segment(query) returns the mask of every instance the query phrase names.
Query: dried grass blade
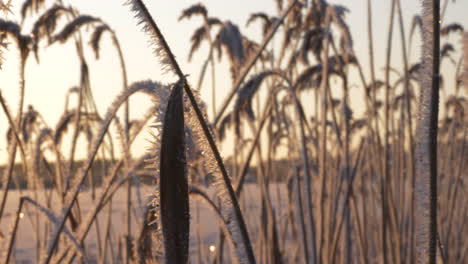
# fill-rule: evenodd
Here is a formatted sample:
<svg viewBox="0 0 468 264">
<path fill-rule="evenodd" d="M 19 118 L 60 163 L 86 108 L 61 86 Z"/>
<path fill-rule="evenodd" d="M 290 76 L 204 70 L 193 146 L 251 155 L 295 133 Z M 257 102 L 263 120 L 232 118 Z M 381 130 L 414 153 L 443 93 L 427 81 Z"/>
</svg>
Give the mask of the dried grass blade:
<svg viewBox="0 0 468 264">
<path fill-rule="evenodd" d="M 181 79 L 173 88 L 169 99 L 165 117 L 162 135 L 160 167 L 160 200 L 162 231 L 163 231 L 166 263 L 187 263 L 188 259 L 189 231 L 189 202 L 188 183 L 186 173 L 185 144 L 184 121 L 184 114 L 182 93 L 182 89 L 185 84 L 184 79 Z"/>
</svg>

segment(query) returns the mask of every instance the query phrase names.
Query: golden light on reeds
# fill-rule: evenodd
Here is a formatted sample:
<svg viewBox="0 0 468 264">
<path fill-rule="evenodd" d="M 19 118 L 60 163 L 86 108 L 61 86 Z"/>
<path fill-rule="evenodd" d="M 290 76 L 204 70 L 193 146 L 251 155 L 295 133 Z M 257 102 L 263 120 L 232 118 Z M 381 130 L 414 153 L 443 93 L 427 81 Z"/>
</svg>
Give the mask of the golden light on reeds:
<svg viewBox="0 0 468 264">
<path fill-rule="evenodd" d="M 356 29 L 348 23 L 350 8 L 323 0 L 275 0 L 276 11 L 258 10 L 240 22 L 234 18 L 217 17 L 208 4 L 193 4 L 172 19 L 195 31 L 174 40 L 161 16 L 167 9 L 167 3 L 129 0 L 128 27 L 134 32 L 141 27 L 154 52 L 146 55 L 167 75 L 149 74 L 142 80 L 130 82 L 136 72 L 144 72 L 147 64 L 125 60 L 136 57 L 137 51 L 128 48 L 129 37 L 121 31 L 122 25 L 112 25 L 94 14 L 82 14 L 78 8 L 57 1 L 25 0 L 20 12 L 9 18 L 0 14 L 0 57 L 13 50 L 18 56 L 19 71 L 14 86 L 0 80 L 0 99 L 5 145 L 0 147 L 7 163 L 0 170 L 0 222 L 2 238 L 0 262 L 69 263 L 111 263 L 121 260 L 125 263 L 241 263 L 415 263 L 420 259 L 433 258 L 435 237 L 438 243 L 438 254 L 444 263 L 467 263 L 467 190 L 468 125 L 466 117 L 468 77 L 468 34 L 462 24 L 417 13 L 410 26 L 406 8 L 410 1 L 392 0 L 378 6 L 388 5 L 388 32 L 374 26 L 375 1 L 367 1 L 368 24 Z M 46 87 L 58 75 L 52 70 L 46 84 L 31 82 L 30 73 L 50 61 L 48 49 L 72 46 L 69 56 L 77 67 L 69 73 L 74 85 L 63 87 L 63 110 L 57 112 L 58 122 L 49 124 L 31 98 L 33 88 L 47 95 L 47 100 L 62 101 Z M 107 59 L 119 65 L 110 84 L 101 85 L 95 78 L 105 78 L 96 65 Z M 428 195 L 428 169 L 438 185 L 438 202 Z M 427 91 L 441 88 L 441 115 L 434 115 L 434 98 Z M 94 92 L 111 91 L 120 92 L 107 106 Z M 143 114 L 132 114 L 131 107 L 139 106 L 141 97 L 151 102 Z M 427 28 L 441 26 L 442 49 L 431 42 L 436 34 Z M 428 228 L 429 211 L 438 213 L 438 232 Z M 423 37 L 425 52 L 422 58 L 411 54 Z M 200 67 L 182 69 L 185 56 L 191 61 L 201 60 Z M 185 41 L 186 55 L 171 45 L 176 41 Z M 144 154 L 134 148 L 142 138 L 149 150 Z M 445 67 L 439 83 L 435 81 L 439 65 Z M 0 0 L 0 12 L 9 8 L 5 0 Z M 440 53 L 440 63 L 431 63 L 431 58 Z M 387 42 L 384 48 L 378 45 L 385 33 Z M 205 104 L 206 93 L 211 93 L 211 104 Z M 19 92 L 13 98 L 5 89 Z M 451 43 L 455 35 L 462 42 Z M 447 0 L 446 5 L 460 4 Z M 381 55 L 387 55 L 382 66 Z M 130 23 L 133 14 L 137 23 Z"/>
</svg>

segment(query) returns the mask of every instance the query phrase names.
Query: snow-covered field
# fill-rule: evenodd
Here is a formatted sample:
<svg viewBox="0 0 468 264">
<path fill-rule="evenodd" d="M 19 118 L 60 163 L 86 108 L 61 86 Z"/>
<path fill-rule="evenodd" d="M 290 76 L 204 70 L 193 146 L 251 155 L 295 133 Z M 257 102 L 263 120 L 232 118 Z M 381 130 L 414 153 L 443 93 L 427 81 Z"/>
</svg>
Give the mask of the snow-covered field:
<svg viewBox="0 0 468 264">
<path fill-rule="evenodd" d="M 215 215 L 200 198 L 191 199 L 191 234 L 190 241 L 191 263 L 198 263 L 201 259 L 204 264 L 215 257 L 220 225 Z M 45 225 L 47 218 L 32 206 L 26 205 L 21 214 L 22 218 L 19 223 L 15 246 L 12 257 L 12 263 L 37 263 L 37 247 L 43 247 L 45 241 L 50 238 L 51 229 Z M 120 188 L 112 200 L 110 221 L 111 225 L 110 232 L 111 240 L 114 248 L 108 247 L 106 263 L 112 263 L 122 257 L 122 253 L 125 249 L 124 238 L 126 227 L 126 208 L 127 204 L 125 188 Z M 241 201 L 241 205 L 250 231 L 252 243 L 256 243 L 257 230 L 261 227 L 259 209 L 260 193 L 257 186 L 248 184 L 245 188 Z M 3 234 L 1 243 L 2 249 L 6 249 L 6 243 L 13 225 L 19 201 L 21 196 L 28 196 L 37 201 L 42 205 L 47 207 L 44 191 L 38 192 L 36 198 L 34 192 L 26 190 L 21 191 L 15 190 L 9 193 L 6 211 L 0 229 Z M 138 238 L 141 230 L 145 206 L 151 193 L 151 187 L 147 186 L 138 190 L 135 186 L 132 190 L 132 207 L 133 205 L 132 226 L 133 238 Z M 91 262 L 98 262 L 99 247 L 103 247 L 98 242 L 97 228 L 94 224 L 85 240 L 86 254 Z M 286 189 L 284 185 L 271 185 L 271 195 L 276 204 L 281 204 L 276 212 L 279 220 L 286 213 L 287 203 Z M 79 207 L 82 220 L 94 204 L 91 190 L 84 190 L 79 195 Z M 109 207 L 107 205 L 98 215 L 97 222 L 99 226 L 101 241 L 107 228 Z M 55 215 L 59 216 L 61 206 L 60 201 L 54 193 L 51 206 Z M 209 189 L 208 193 L 212 199 L 215 194 L 213 189 Z M 224 254 L 228 257 L 229 249 L 225 248 Z M 201 255 L 198 254 L 198 246 L 201 246 Z M 275 198 L 279 196 L 283 197 L 279 201 Z M 39 226 L 39 230 L 33 228 Z M 37 220 L 40 224 L 36 225 Z M 110 259 L 113 255 L 114 260 Z"/>
</svg>

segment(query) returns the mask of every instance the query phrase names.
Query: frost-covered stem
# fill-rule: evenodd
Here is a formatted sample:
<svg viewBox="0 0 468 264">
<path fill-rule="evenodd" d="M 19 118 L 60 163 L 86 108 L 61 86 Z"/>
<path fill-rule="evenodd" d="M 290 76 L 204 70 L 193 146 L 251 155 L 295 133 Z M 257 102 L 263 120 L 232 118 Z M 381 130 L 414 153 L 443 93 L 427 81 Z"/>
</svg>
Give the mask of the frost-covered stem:
<svg viewBox="0 0 468 264">
<path fill-rule="evenodd" d="M 302 160 L 303 166 L 304 176 L 306 180 L 306 199 L 308 213 L 310 233 L 311 250 L 310 263 L 317 263 L 316 229 L 316 226 L 314 218 L 312 200 L 312 176 L 310 172 L 309 157 L 308 153 L 306 137 L 305 133 L 304 124 L 300 116 L 300 111 L 299 100 L 294 93 L 294 99 L 295 103 L 296 113 L 298 115 L 300 127 L 300 131 L 302 150 Z"/>
<path fill-rule="evenodd" d="M 306 196 L 307 210 L 309 222 L 308 224 L 310 228 L 311 256 L 306 256 L 308 263 L 317 263 L 317 259 L 316 230 L 316 226 L 314 217 L 313 213 L 312 196 L 312 176 L 310 172 L 311 168 L 309 161 L 310 161 L 307 146 L 307 142 L 304 125 L 305 121 L 302 117 L 302 109 L 299 98 L 298 98 L 296 93 L 299 89 L 295 86 L 285 77 L 283 77 L 288 84 L 288 91 L 294 102 L 295 113 L 299 121 L 300 137 L 301 141 L 301 154 L 303 170 L 304 176 L 306 180 Z M 309 251 L 308 247 L 305 251 Z"/>
<path fill-rule="evenodd" d="M 401 0 L 397 0 L 397 4 L 399 20 L 400 33 L 401 37 L 402 50 L 404 73 L 404 81 L 405 103 L 404 105 L 406 114 L 408 121 L 408 127 L 409 149 L 410 160 L 409 162 L 410 170 L 409 170 L 412 187 L 414 190 L 414 178 L 415 174 L 414 161 L 414 147 L 413 128 L 411 110 L 411 101 L 409 88 L 410 84 L 410 80 L 408 74 L 409 64 L 406 44 L 404 27 L 401 4 Z M 414 254 L 413 255 L 414 247 L 414 221 L 413 223 L 414 215 L 414 192 L 411 192 L 411 204 L 410 209 L 411 213 L 411 223 L 409 247 L 410 257 L 409 261 L 412 263 Z"/>
<path fill-rule="evenodd" d="M 369 86 L 371 90 L 370 92 L 372 99 L 371 107 L 372 115 L 377 114 L 377 110 L 375 107 L 375 103 L 377 99 L 376 94 L 376 90 L 374 86 L 376 79 L 375 75 L 374 52 L 373 44 L 372 9 L 371 0 L 368 0 L 368 34 L 369 54 L 370 66 L 371 78 L 371 82 Z M 382 216 L 382 239 L 381 243 L 383 264 L 387 263 L 386 231 L 386 212 L 385 207 L 386 209 L 385 196 L 385 189 L 383 185 L 381 186 L 382 196 L 382 204 L 381 208 Z M 375 123 L 375 128 L 377 132 L 376 137 L 379 138 L 378 130 L 379 132 L 378 119 L 376 116 L 374 119 Z M 380 143 L 378 147 L 380 149 Z"/>
<path fill-rule="evenodd" d="M 96 215 L 102 208 L 105 204 L 102 202 L 107 195 L 112 183 L 117 175 L 118 170 L 122 166 L 118 166 L 122 163 L 117 163 L 114 167 L 109 175 L 105 178 L 101 193 L 95 201 L 93 201 L 94 205 L 89 212 L 86 217 L 83 218 L 82 224 L 78 227 L 77 234 L 77 240 L 82 243 L 88 232 L 94 219 L 97 220 Z M 61 259 L 65 256 L 67 252 L 73 256 L 74 252 L 68 252 L 69 248 L 65 247 L 61 252 L 57 254 L 57 259 Z"/>
<path fill-rule="evenodd" d="M 8 152 L 9 158 L 7 168 L 4 173 L 5 173 L 4 179 L 7 179 L 4 192 L 2 196 L 2 199 L 0 207 L 0 220 L 2 218 L 8 195 L 9 191 L 9 185 L 12 179 L 14 165 L 16 158 L 17 146 L 20 150 L 21 156 L 23 161 L 23 165 L 25 168 L 25 172 L 27 172 L 27 162 L 25 151 L 22 143 L 19 137 L 19 133 L 18 129 L 20 129 L 22 120 L 22 112 L 20 109 L 16 120 L 16 124 L 6 104 L 6 102 L 2 95 L 0 90 L 0 102 L 3 109 L 6 115 L 14 136 L 13 140 Z M 21 76 L 22 81 L 20 83 L 21 96 L 19 105 L 21 110 L 23 108 L 24 92 L 24 66 L 21 66 Z"/>
<path fill-rule="evenodd" d="M 66 175 L 65 184 L 62 195 L 62 203 L 65 204 L 65 197 L 70 188 L 69 184 L 72 179 L 73 175 L 73 171 L 75 160 L 75 155 L 78 138 L 80 131 L 80 125 L 82 117 L 82 111 L 81 111 L 84 101 L 84 89 L 86 80 L 84 75 L 88 74 L 87 73 L 87 68 L 86 63 L 84 60 L 82 48 L 80 43 L 76 39 L 76 48 L 79 55 L 80 60 L 82 69 L 81 70 L 81 83 L 79 91 L 78 106 L 76 110 L 77 111 L 76 115 L 77 115 L 74 126 L 75 129 L 72 138 L 70 151 L 68 165 L 68 174 Z M 72 224 L 75 218 L 74 213 L 70 211 L 71 216 L 70 217 Z M 83 71 L 83 67 L 86 67 L 86 72 Z"/>
<path fill-rule="evenodd" d="M 210 47 L 208 57 L 205 61 L 201 69 L 199 76 L 198 82 L 196 88 L 197 86 L 197 90 L 200 90 L 203 84 L 204 79 L 206 72 L 207 67 L 208 69 L 208 64 L 210 64 L 212 56 L 215 46 L 211 44 Z"/>
<path fill-rule="evenodd" d="M 20 73 L 20 94 L 18 110 L 17 122 L 17 126 L 18 130 L 21 126 L 23 113 L 24 104 L 25 88 L 26 81 L 25 80 L 25 70 L 27 55 L 27 53 L 21 52 Z"/>
<path fill-rule="evenodd" d="M 267 105 L 265 108 L 263 114 L 263 116 L 259 124 L 255 134 L 254 139 L 251 145 L 246 158 L 242 166 L 238 176 L 237 181 L 235 185 L 236 197 L 240 197 L 241 194 L 243 189 L 243 186 L 245 182 L 245 178 L 249 169 L 252 158 L 257 144 L 259 144 L 261 138 L 260 136 L 263 128 L 271 114 L 270 100 L 269 99 Z"/>
<path fill-rule="evenodd" d="M 7 166 L 4 170 L 4 174 L 3 179 L 6 179 L 6 182 L 4 184 L 4 189 L 1 202 L 0 209 L 0 221 L 2 218 L 3 214 L 8 196 L 9 190 L 9 186 L 12 180 L 15 156 L 16 156 L 17 142 L 16 138 L 15 140 L 14 138 L 8 151 L 8 162 Z"/>
<path fill-rule="evenodd" d="M 67 176 L 65 189 L 62 195 L 64 198 L 66 190 L 67 192 L 69 187 L 68 185 L 73 173 L 74 159 L 75 151 L 78 138 L 79 134 L 79 125 L 81 121 L 82 114 L 81 109 L 83 105 L 84 101 L 84 88 L 86 84 L 86 80 L 88 72 L 86 62 L 84 56 L 82 44 L 81 34 L 79 33 L 75 40 L 75 47 L 77 51 L 77 54 L 80 60 L 81 64 L 81 77 L 80 75 L 81 80 L 79 96 L 78 100 L 77 113 L 77 117 L 75 121 L 75 128 L 71 144 L 69 162 L 68 167 L 68 171 L 69 175 Z M 70 14 L 74 17 L 76 15 Z"/>
<path fill-rule="evenodd" d="M 106 204 L 111 204 L 114 193 L 119 189 L 120 185 L 128 181 L 129 177 L 127 176 L 121 183 L 106 187 L 106 184 L 110 184 L 114 182 L 115 177 L 118 176 L 118 172 L 121 168 L 125 161 L 125 157 L 116 163 L 108 176 L 107 175 L 103 184 L 101 184 L 105 187 L 101 187 L 105 200 L 101 200 L 98 198 L 95 203 L 95 208 L 90 209 L 87 216 L 84 219 L 78 228 L 78 240 L 81 244 L 84 239 L 85 239 L 93 220 L 97 220 L 96 216 L 99 211 L 103 209 Z M 128 149 L 130 149 L 135 139 L 139 134 L 150 118 L 153 117 L 154 107 L 149 110 L 150 115 L 145 115 L 147 116 L 141 124 L 134 130 L 136 130 L 130 137 L 126 147 Z M 148 157 L 144 156 L 138 160 L 133 163 L 137 164 L 132 167 L 132 171 Z M 57 254 L 59 256 L 55 259 L 62 259 L 68 251 L 66 247 L 62 252 Z M 105 243 L 103 249 L 107 249 L 107 245 L 109 228 L 110 227 L 106 228 Z M 99 258 L 105 260 L 106 250 L 104 250 L 103 255 Z M 113 190 L 108 190 L 108 188 L 113 187 Z M 90 217 L 89 214 L 94 214 L 94 216 Z"/>
<path fill-rule="evenodd" d="M 119 166 L 121 162 L 117 163 L 112 169 L 110 173 L 104 180 L 101 194 L 97 198 L 94 202 L 94 204 L 87 214 L 83 219 L 76 233 L 78 243 L 82 243 L 90 230 L 93 221 L 98 221 L 97 215 L 110 201 L 113 197 L 115 193 L 123 183 L 130 182 L 135 175 L 135 170 L 145 162 L 150 156 L 143 156 L 134 163 L 132 167 L 128 169 L 128 175 L 118 183 L 114 184 L 115 179 L 121 166 Z M 60 259 L 64 257 L 64 255 L 68 253 L 68 257 L 65 263 L 69 263 L 74 256 L 76 251 L 69 252 L 67 247 L 59 253 L 57 259 Z"/>
<path fill-rule="evenodd" d="M 422 67 L 420 84 L 421 86 L 421 98 L 418 117 L 417 118 L 417 133 L 415 169 L 415 215 L 416 263 L 436 263 L 437 205 L 437 136 L 438 114 L 439 90 L 439 74 L 440 26 L 439 22 L 440 16 L 440 4 L 439 0 L 422 0 L 423 24 L 422 34 L 423 38 L 422 58 Z"/>
<path fill-rule="evenodd" d="M 241 86 L 241 85 L 247 76 L 250 70 L 257 60 L 261 55 L 263 51 L 267 46 L 270 41 L 271 40 L 282 23 L 287 16 L 295 6 L 295 5 L 301 3 L 297 0 L 293 0 L 283 13 L 281 17 L 268 33 L 264 39 L 261 45 L 254 56 L 253 56 L 247 61 L 245 65 L 240 71 L 239 75 L 236 79 L 233 85 L 233 88 L 223 102 L 220 109 L 217 114 L 214 120 L 214 126 L 216 127 L 226 109 L 231 101 L 237 93 Z"/>
<path fill-rule="evenodd" d="M 228 194 L 231 201 L 234 207 L 234 213 L 239 226 L 243 242 L 247 252 L 245 252 L 247 255 L 248 263 L 254 264 L 255 260 L 247 230 L 244 220 L 241 213 L 239 205 L 228 174 L 216 145 L 216 144 L 200 109 L 198 106 L 195 98 L 188 83 L 186 82 L 184 87 L 187 95 L 190 101 L 199 121 L 205 136 L 209 144 L 215 158 L 218 166 L 222 174 L 225 185 L 228 190 Z M 181 72 L 179 76 L 183 76 Z"/>
<path fill-rule="evenodd" d="M 131 248 L 130 242 L 131 228 L 131 189 L 132 181 L 129 181 L 127 188 L 127 209 L 126 228 L 127 234 L 126 232 L 127 238 L 127 263 L 129 263 L 129 259 Z M 119 42 L 117 38 L 116 34 L 112 29 L 112 40 L 117 50 L 119 58 L 121 70 L 123 86 L 124 91 L 128 89 L 128 82 L 126 68 L 122 50 Z M 124 129 L 125 137 L 123 140 L 128 144 L 130 129 L 129 122 L 129 118 L 130 104 L 128 99 L 124 106 Z M 131 152 L 127 152 L 125 159 L 125 173 L 128 174 L 128 165 L 130 158 L 131 160 L 130 153 Z"/>
<path fill-rule="evenodd" d="M 459 162 L 457 170 L 454 174 L 455 182 L 455 186 L 453 192 L 449 192 L 447 200 L 449 204 L 448 211 L 448 219 L 447 221 L 448 225 L 444 240 L 447 248 L 449 247 L 450 240 L 452 231 L 452 227 L 454 223 L 454 214 L 457 210 L 456 209 L 456 204 L 459 200 L 457 199 L 458 195 L 458 191 L 461 186 L 457 183 L 461 182 L 461 178 L 464 170 L 465 162 Z M 460 157 L 466 157 L 466 147 L 467 143 L 466 142 L 468 131 L 465 127 L 462 139 L 461 153 Z M 448 261 L 447 257 L 451 257 L 453 255 L 450 254 L 444 258 L 444 263 Z M 463 230 L 461 227 L 459 230 Z"/>
<path fill-rule="evenodd" d="M 269 97 L 268 97 L 262 113 L 262 117 L 259 122 L 258 127 L 253 138 L 254 138 L 243 164 L 242 164 L 240 172 L 236 178 L 237 180 L 235 184 L 235 188 L 236 196 L 240 197 L 248 170 L 249 170 L 250 164 L 256 145 L 260 143 L 261 138 L 260 136 L 263 128 L 266 123 L 267 119 L 271 116 L 272 112 L 272 103 L 277 93 L 274 89 L 270 89 L 269 93 Z M 277 76 L 282 77 L 282 74 L 276 73 Z"/>
<path fill-rule="evenodd" d="M 15 241 L 18 225 L 20 218 L 20 213 L 21 213 L 24 202 L 24 200 L 22 197 L 19 202 L 19 205 L 16 214 L 16 216 L 12 232 L 6 253 L 5 262 L 3 263 L 8 264 L 9 262 L 9 261 L 14 243 Z"/>
<path fill-rule="evenodd" d="M 128 87 L 128 80 L 127 75 L 126 66 L 122 50 L 120 44 L 114 31 L 111 31 L 112 35 L 112 40 L 116 49 L 118 53 L 121 70 L 123 86 L 123 90 L 126 90 Z M 125 103 L 125 114 L 124 112 L 125 117 L 124 119 L 125 125 L 125 134 L 127 141 L 129 137 L 129 101 L 128 99 Z"/>
<path fill-rule="evenodd" d="M 321 120 L 320 144 L 319 172 L 321 183 L 321 189 L 319 206 L 320 210 L 320 235 L 318 243 L 319 248 L 318 253 L 319 254 L 317 259 L 319 263 L 327 263 L 329 258 L 328 253 L 328 247 L 327 243 L 330 234 L 326 232 L 325 224 L 326 218 L 326 212 L 328 212 L 327 203 L 328 190 L 327 183 L 327 123 L 328 108 L 329 78 L 329 54 L 330 35 L 330 17 L 327 13 L 326 17 L 327 21 L 325 22 L 326 28 L 326 36 L 324 40 L 322 56 L 323 56 L 320 90 L 322 94 L 322 103 Z"/>
<path fill-rule="evenodd" d="M 212 91 L 212 100 L 213 118 L 215 118 L 216 114 L 216 94 L 215 67 L 215 63 L 213 53 L 215 47 L 211 34 L 210 30 L 211 28 L 208 21 L 208 17 L 204 15 L 204 23 L 205 31 L 207 32 L 208 40 L 210 44 L 210 49 L 208 58 L 206 63 L 204 66 L 203 75 L 206 68 L 208 61 L 211 65 L 211 71 Z M 200 77 L 200 78 L 198 86 L 198 90 L 200 90 L 203 77 Z"/>
<path fill-rule="evenodd" d="M 276 94 L 272 92 L 269 99 L 267 100 L 267 104 L 264 109 L 263 113 L 262 118 L 259 123 L 258 128 L 256 131 L 253 141 L 248 152 L 247 156 L 242 165 L 239 174 L 236 178 L 237 180 L 234 187 L 237 197 L 239 198 L 242 192 L 244 183 L 245 183 L 245 178 L 250 167 L 250 163 L 252 159 L 255 149 L 261 138 L 260 136 L 263 128 L 271 114 L 271 110 L 270 103 L 275 95 Z M 219 242 L 220 247 L 217 255 L 220 260 L 222 259 L 222 254 L 223 250 L 224 240 L 225 239 L 223 234 L 221 234 Z"/>
<path fill-rule="evenodd" d="M 26 156 L 25 147 L 26 147 L 20 138 L 20 133 L 19 129 L 21 129 L 21 127 L 17 121 L 16 125 L 14 120 L 6 103 L 6 101 L 2 94 L 1 90 L 0 92 L 0 104 L 4 112 L 7 117 L 8 122 L 14 138 L 13 140 L 16 141 L 18 147 L 19 147 L 22 158 L 26 161 Z M 27 162 L 24 162 L 23 165 L 26 166 Z M 25 170 L 27 173 L 27 168 Z M 18 122 L 22 122 L 21 120 Z M 1 215 L 0 213 L 0 217 L 1 219 Z M 15 152 L 16 154 L 16 149 Z"/>
<path fill-rule="evenodd" d="M 347 111 L 349 95 L 348 79 L 345 75 L 343 82 L 343 89 L 344 87 L 342 104 L 343 112 L 342 110 L 344 121 L 344 131 L 345 135 L 344 144 L 344 167 L 345 171 L 344 172 L 347 183 L 350 187 L 351 183 L 351 176 L 350 165 L 351 167 L 350 158 L 350 121 L 351 117 L 348 118 Z M 345 257 L 346 259 L 346 263 L 350 263 L 353 255 L 352 251 L 353 251 L 351 219 L 351 214 L 350 210 L 345 211 L 346 225 L 346 253 Z"/>
<path fill-rule="evenodd" d="M 223 178 L 224 184 L 227 190 L 227 194 L 233 206 L 234 220 L 238 226 L 243 246 L 245 250 L 243 258 L 245 257 L 245 263 L 253 264 L 256 263 L 246 226 L 242 213 L 228 174 L 207 123 L 201 110 L 199 107 L 191 88 L 187 81 L 185 82 L 184 89 L 200 124 L 214 156 Z M 151 29 L 158 39 L 161 50 L 165 53 L 165 59 L 171 68 L 180 79 L 186 79 L 170 48 L 164 37 L 160 31 L 151 15 L 144 4 L 141 0 L 133 0 L 134 7 L 143 17 L 145 24 L 148 24 Z"/>
<path fill-rule="evenodd" d="M 261 228 L 262 239 L 264 249 L 263 253 L 265 260 L 260 259 L 260 262 L 265 263 L 272 263 L 272 257 L 275 257 L 271 254 L 272 252 L 272 239 L 270 233 L 275 231 L 268 228 L 272 225 L 273 217 L 273 209 L 271 204 L 271 200 L 268 189 L 268 183 L 266 178 L 267 172 L 265 166 L 264 167 L 265 162 L 263 159 L 261 144 L 257 144 L 256 146 L 258 166 L 257 167 L 257 173 L 258 183 L 260 190 L 261 212 L 260 217 L 260 221 L 264 224 Z M 255 133 L 255 128 L 253 122 L 249 122 L 252 128 L 252 132 Z"/>
<path fill-rule="evenodd" d="M 216 116 L 216 102 L 215 75 L 215 66 L 213 53 L 215 48 L 214 44 L 210 44 L 210 47 L 208 57 L 205 61 L 201 69 L 198 82 L 197 85 L 197 90 L 201 89 L 208 65 L 211 64 L 211 72 L 212 90 L 213 118 Z M 212 43 L 211 39 L 209 43 Z"/>
<path fill-rule="evenodd" d="M 211 61 L 210 59 L 211 65 L 211 72 L 212 90 L 212 97 L 213 119 L 216 115 L 216 76 L 214 56 L 211 56 Z"/>
<path fill-rule="evenodd" d="M 126 206 L 126 244 L 126 262 L 124 263 L 131 263 L 132 246 L 131 245 L 131 210 L 132 206 L 131 199 L 132 192 L 131 188 L 132 184 L 132 180 L 130 179 L 127 183 L 126 197 L 127 201 Z M 129 175 L 128 173 L 129 173 L 127 166 L 125 169 L 126 170 L 126 174 Z"/>
<path fill-rule="evenodd" d="M 390 195 L 391 182 L 390 179 L 390 147 L 389 143 L 390 133 L 389 123 L 390 85 L 390 73 L 392 49 L 393 33 L 393 28 L 395 12 L 395 7 L 396 5 L 395 0 L 392 0 L 390 13 L 388 37 L 387 41 L 386 58 L 385 85 L 384 126 L 384 148 L 383 177 L 381 182 L 383 191 L 382 196 L 382 210 L 383 222 L 382 220 L 383 242 L 384 252 L 386 252 L 387 246 L 387 221 L 389 218 L 390 214 L 389 210 L 391 210 L 387 200 L 392 199 Z M 395 255 L 396 259 L 394 260 L 396 263 L 400 263 L 398 256 L 400 255 L 398 251 Z M 399 244 L 397 239 L 394 240 L 395 245 Z M 394 230 L 394 233 L 398 233 L 398 230 Z M 375 91 L 375 87 L 371 87 Z"/>
<path fill-rule="evenodd" d="M 377 132 L 375 135 L 380 143 L 379 128 L 378 117 L 377 109 L 375 108 L 375 104 L 377 100 L 376 89 L 371 88 L 376 83 L 375 70 L 374 55 L 373 34 L 373 28 L 372 13 L 372 9 L 371 0 L 368 0 L 368 34 L 369 56 L 370 69 L 371 77 L 371 81 L 369 86 L 371 90 L 369 92 L 371 96 L 371 105 L 370 109 L 372 113 L 377 115 L 374 119 L 374 125 Z M 386 252 L 384 249 L 384 256 Z"/>
<path fill-rule="evenodd" d="M 345 192 L 344 193 L 344 204 L 341 209 L 341 213 L 339 214 L 336 206 L 332 217 L 338 221 L 336 232 L 332 236 L 332 240 L 330 243 L 330 254 L 331 258 L 330 259 L 331 263 L 335 263 L 337 245 L 340 239 L 341 233 L 343 229 L 342 227 L 345 220 L 345 216 L 350 209 L 350 202 L 353 197 L 353 186 L 354 182 L 361 160 L 361 156 L 363 149 L 364 145 L 364 141 L 362 138 L 357 154 L 353 171 L 350 175 L 349 183 Z"/>
<path fill-rule="evenodd" d="M 232 233 L 230 231 L 229 227 L 229 223 L 225 220 L 221 211 L 216 205 L 209 197 L 206 192 L 201 188 L 198 187 L 194 185 L 189 185 L 189 195 L 195 198 L 198 198 L 203 201 L 208 207 L 216 216 L 221 224 L 220 225 L 221 227 L 223 242 L 225 237 L 227 237 L 230 244 L 234 249 L 233 237 Z M 218 253 L 222 252 L 222 248 L 218 248 Z M 215 259 L 214 258 L 213 263 L 215 263 Z"/>
<path fill-rule="evenodd" d="M 13 130 L 21 128 L 24 104 L 25 88 L 25 73 L 26 61 L 28 57 L 29 52 L 28 48 L 24 49 L 21 46 L 23 45 L 19 42 L 17 42 L 18 48 L 20 52 L 20 58 L 19 81 L 19 91 L 20 91 L 18 107 L 18 113 L 16 119 L 16 127 L 11 116 L 8 116 L 8 112 L 5 102 L 2 98 L 2 106 L 9 119 L 10 125 Z M 15 138 L 17 138 L 13 140 L 12 148 L 10 154 L 12 155 L 9 160 L 7 173 L 8 184 L 10 183 L 13 171 L 15 161 L 16 157 L 16 150 L 19 145 L 22 156 L 22 161 L 25 168 L 25 172 L 27 172 L 27 162 L 22 143 L 19 139 L 17 133 L 15 133 Z M 6 184 L 4 193 L 0 210 L 0 220 L 3 213 L 7 198 L 9 190 L 9 186 Z"/>
<path fill-rule="evenodd" d="M 100 146 L 103 141 L 104 137 L 107 133 L 109 125 L 114 118 L 119 107 L 127 100 L 130 95 L 148 87 L 143 86 L 136 86 L 131 89 L 129 89 L 122 93 L 111 106 L 107 112 L 105 119 L 101 122 L 101 127 L 98 134 L 94 140 L 92 145 L 92 149 L 82 169 L 77 177 L 76 181 L 72 188 L 68 193 L 69 199 L 64 200 L 67 202 L 63 210 L 62 216 L 60 219 L 60 221 L 56 227 L 55 233 L 52 234 L 52 240 L 49 248 L 47 257 L 43 263 L 49 263 L 56 247 L 62 230 L 64 228 L 65 222 L 71 212 L 71 209 L 79 193 L 80 188 L 84 181 L 89 171 L 97 153 Z"/>
<path fill-rule="evenodd" d="M 310 263 L 310 259 L 308 251 L 307 233 L 306 230 L 305 217 L 303 212 L 302 197 L 301 190 L 301 186 L 299 172 L 299 168 L 295 168 L 295 175 L 292 177 L 297 179 L 296 180 L 292 179 L 297 183 L 296 187 L 297 197 L 297 208 L 299 215 L 299 219 L 302 236 L 302 240 L 304 253 L 305 262 L 306 264 Z"/>
<path fill-rule="evenodd" d="M 99 256 L 99 263 L 108 263 L 106 262 L 107 254 L 107 249 L 110 238 L 110 231 L 112 215 L 112 199 L 109 203 L 108 208 L 107 215 L 105 232 L 104 237 L 103 254 Z M 111 248 L 111 253 L 112 251 L 112 246 Z"/>
</svg>

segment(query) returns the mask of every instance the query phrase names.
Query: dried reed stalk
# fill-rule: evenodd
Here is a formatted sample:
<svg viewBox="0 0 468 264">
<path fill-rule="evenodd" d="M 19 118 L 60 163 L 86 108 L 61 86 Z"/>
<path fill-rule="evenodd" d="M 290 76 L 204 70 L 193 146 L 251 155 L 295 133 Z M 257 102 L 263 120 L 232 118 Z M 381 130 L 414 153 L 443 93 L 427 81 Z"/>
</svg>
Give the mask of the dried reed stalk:
<svg viewBox="0 0 468 264">
<path fill-rule="evenodd" d="M 440 2 L 437 0 L 424 0 L 422 6 L 422 12 L 423 24 L 422 33 L 423 37 L 421 81 L 420 82 L 422 91 L 418 117 L 417 118 L 417 128 L 416 133 L 417 137 L 415 156 L 415 218 L 416 263 L 436 263 L 437 211 L 437 144 L 439 91 L 440 49 Z"/>
</svg>

